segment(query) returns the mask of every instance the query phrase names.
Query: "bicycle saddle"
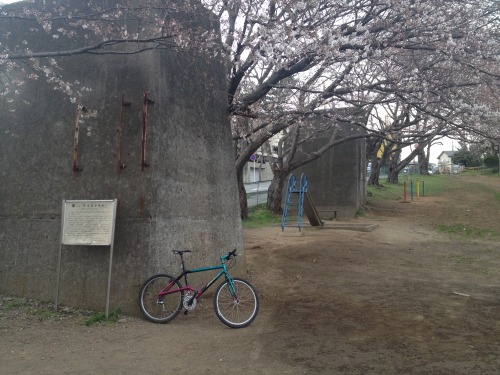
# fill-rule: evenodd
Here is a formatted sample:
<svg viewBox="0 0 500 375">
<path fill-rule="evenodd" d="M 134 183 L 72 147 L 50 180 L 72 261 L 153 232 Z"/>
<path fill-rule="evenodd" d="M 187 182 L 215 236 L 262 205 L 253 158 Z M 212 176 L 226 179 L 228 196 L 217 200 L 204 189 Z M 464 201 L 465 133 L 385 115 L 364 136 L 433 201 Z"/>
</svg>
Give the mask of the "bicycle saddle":
<svg viewBox="0 0 500 375">
<path fill-rule="evenodd" d="M 174 254 L 181 254 L 191 252 L 191 250 L 172 250 Z"/>
</svg>

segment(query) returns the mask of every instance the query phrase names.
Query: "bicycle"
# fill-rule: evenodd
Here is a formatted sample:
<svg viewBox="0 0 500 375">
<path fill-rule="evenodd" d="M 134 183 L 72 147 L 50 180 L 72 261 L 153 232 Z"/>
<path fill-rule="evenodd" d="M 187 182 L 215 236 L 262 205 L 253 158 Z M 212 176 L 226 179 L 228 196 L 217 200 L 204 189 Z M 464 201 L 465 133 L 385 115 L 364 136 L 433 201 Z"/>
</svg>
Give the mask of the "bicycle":
<svg viewBox="0 0 500 375">
<path fill-rule="evenodd" d="M 141 311 L 146 319 L 155 323 L 166 323 L 174 319 L 184 307 L 186 314 L 196 307 L 198 299 L 223 275 L 225 279 L 217 288 L 214 295 L 214 307 L 217 317 L 226 325 L 233 328 L 242 328 L 248 326 L 255 318 L 259 309 L 259 299 L 255 288 L 247 280 L 231 277 L 228 271 L 231 266 L 227 264 L 236 257 L 236 250 L 230 251 L 227 255 L 220 257 L 221 264 L 212 266 L 185 270 L 184 254 L 192 250 L 173 250 L 174 254 L 179 255 L 181 260 L 182 273 L 176 277 L 165 274 L 157 274 L 145 281 L 140 290 L 139 299 L 139 304 Z M 188 274 L 204 272 L 214 270 L 220 270 L 210 282 L 197 288 L 191 286 L 188 279 Z M 179 282 L 184 277 L 184 286 Z"/>
</svg>

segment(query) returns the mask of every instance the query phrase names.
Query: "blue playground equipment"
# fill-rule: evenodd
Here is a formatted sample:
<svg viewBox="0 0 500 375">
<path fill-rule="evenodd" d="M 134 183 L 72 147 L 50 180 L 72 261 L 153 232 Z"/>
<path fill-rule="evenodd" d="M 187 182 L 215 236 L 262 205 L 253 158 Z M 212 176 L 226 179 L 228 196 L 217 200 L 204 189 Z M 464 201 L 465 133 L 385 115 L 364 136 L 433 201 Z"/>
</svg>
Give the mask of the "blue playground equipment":
<svg viewBox="0 0 500 375">
<path fill-rule="evenodd" d="M 281 226 L 283 232 L 288 223 L 286 222 L 291 220 L 296 214 L 297 218 L 297 226 L 300 232 L 302 229 L 302 221 L 303 213 L 305 212 L 312 226 L 322 226 L 323 223 L 320 217 L 312 199 L 308 191 L 308 179 L 306 175 L 302 173 L 300 180 L 300 184 L 297 188 L 297 180 L 294 174 L 290 174 L 288 181 L 287 188 L 282 218 Z M 294 225 L 287 225 L 290 226 L 296 226 Z"/>
</svg>

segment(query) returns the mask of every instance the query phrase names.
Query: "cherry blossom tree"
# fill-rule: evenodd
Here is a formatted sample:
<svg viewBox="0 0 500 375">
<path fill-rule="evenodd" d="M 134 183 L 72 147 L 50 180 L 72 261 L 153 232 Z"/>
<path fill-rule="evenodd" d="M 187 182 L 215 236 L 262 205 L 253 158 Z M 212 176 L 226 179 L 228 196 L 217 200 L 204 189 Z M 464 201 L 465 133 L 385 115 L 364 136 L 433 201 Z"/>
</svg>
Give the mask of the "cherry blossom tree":
<svg viewBox="0 0 500 375">
<path fill-rule="evenodd" d="M 296 126 L 298 109 L 295 102 L 284 99 L 296 100 L 299 92 L 309 93 L 308 110 L 303 112 L 306 117 L 314 110 L 311 102 L 318 108 L 334 101 L 346 105 L 367 106 L 375 104 L 382 93 L 391 94 L 394 100 L 403 100 L 423 113 L 451 123 L 455 126 L 480 130 L 480 123 L 472 121 L 483 109 L 476 102 L 465 105 L 460 101 L 457 88 L 464 89 L 499 77 L 491 69 L 485 68 L 485 62 L 493 63 L 498 56 L 498 39 L 491 38 L 498 34 L 498 21 L 494 18 L 499 5 L 490 1 L 385 1 L 287 1 L 278 3 L 271 1 L 221 2 L 205 1 L 221 19 L 225 45 L 232 64 L 228 81 L 230 110 L 233 115 L 248 118 L 243 129 L 235 122 L 234 131 L 235 139 L 246 139 L 245 146 L 237 156 L 237 169 L 265 140 L 289 126 Z M 276 94 L 284 90 L 294 91 L 297 96 Z M 457 120 L 460 111 L 467 116 Z M 296 118 L 290 119 L 290 112 L 295 112 Z M 273 100 L 279 100 L 273 105 L 269 104 Z"/>
</svg>

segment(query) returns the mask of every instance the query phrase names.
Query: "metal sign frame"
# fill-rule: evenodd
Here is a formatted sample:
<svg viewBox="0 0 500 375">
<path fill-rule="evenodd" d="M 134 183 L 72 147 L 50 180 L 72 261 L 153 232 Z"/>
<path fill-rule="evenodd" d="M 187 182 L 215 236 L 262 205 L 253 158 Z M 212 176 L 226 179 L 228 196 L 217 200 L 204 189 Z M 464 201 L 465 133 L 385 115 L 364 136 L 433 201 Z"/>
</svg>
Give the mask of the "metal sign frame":
<svg viewBox="0 0 500 375">
<path fill-rule="evenodd" d="M 54 310 L 58 311 L 58 303 L 59 297 L 62 249 L 62 245 L 93 246 L 110 246 L 108 280 L 106 300 L 106 318 L 108 318 L 112 268 L 117 203 L 117 199 L 112 200 L 62 200 L 61 233 L 57 269 L 57 279 Z"/>
</svg>

